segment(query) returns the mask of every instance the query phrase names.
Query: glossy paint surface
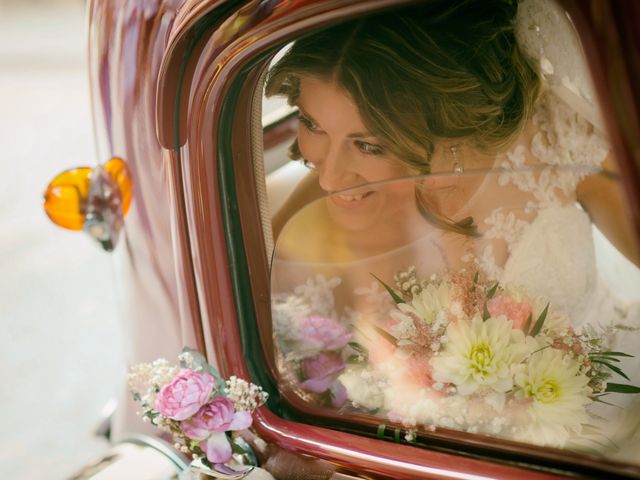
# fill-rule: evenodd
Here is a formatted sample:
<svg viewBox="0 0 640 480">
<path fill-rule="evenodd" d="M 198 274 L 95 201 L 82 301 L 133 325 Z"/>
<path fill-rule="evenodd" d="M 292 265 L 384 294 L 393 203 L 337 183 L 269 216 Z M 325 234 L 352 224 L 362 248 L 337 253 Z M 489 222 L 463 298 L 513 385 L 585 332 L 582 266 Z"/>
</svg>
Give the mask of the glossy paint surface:
<svg viewBox="0 0 640 480">
<path fill-rule="evenodd" d="M 158 357 L 172 358 L 180 352 L 183 344 L 194 344 L 192 327 L 182 330 L 180 320 L 180 308 L 172 226 L 174 222 L 172 188 L 174 180 L 168 167 L 171 157 L 164 152 L 157 140 L 155 125 L 155 88 L 159 67 L 180 2 L 143 2 L 123 0 L 89 2 L 87 7 L 89 26 L 89 73 L 93 112 L 97 141 L 98 158 L 105 159 L 118 155 L 127 162 L 134 186 L 134 194 L 131 210 L 125 222 L 124 235 L 116 252 L 117 284 L 126 339 L 125 363 L 129 364 L 148 361 Z M 128 432 L 145 430 L 135 413 L 135 407 L 129 396 L 123 394 L 123 405 L 117 412 L 113 429 L 116 440 Z"/>
<path fill-rule="evenodd" d="M 254 305 L 237 305 L 233 291 L 244 287 L 235 274 L 239 264 L 230 263 L 229 251 L 243 246 L 231 245 L 225 226 L 237 207 L 222 198 L 219 184 L 221 177 L 234 175 L 229 165 L 220 164 L 220 150 L 229 139 L 219 136 L 230 128 L 220 123 L 222 109 L 230 106 L 233 81 L 245 64 L 269 48 L 286 41 L 291 36 L 345 16 L 398 3 L 391 1 L 354 2 L 344 1 L 311 2 L 302 0 L 286 2 L 252 2 L 236 9 L 241 2 L 199 1 L 163 2 L 155 9 L 143 9 L 134 1 L 92 2 L 91 7 L 92 82 L 97 119 L 104 124 L 105 148 L 112 154 L 119 154 L 129 162 L 136 185 L 135 206 L 126 225 L 130 305 L 139 325 L 138 333 L 156 322 L 163 327 L 155 331 L 166 356 L 185 343 L 203 349 L 224 375 L 249 376 L 237 321 L 240 309 L 257 310 L 268 300 L 268 276 L 251 278 Z M 458 455 L 391 443 L 285 420 L 263 408 L 256 416 L 256 429 L 264 438 L 292 451 L 328 459 L 353 471 L 379 475 L 385 478 L 551 478 L 555 475 Z M 621 161 L 631 199 L 638 199 L 638 139 L 631 134 L 637 122 L 639 87 L 627 78 L 639 64 L 640 38 L 626 35 L 625 22 L 616 8 L 597 2 L 565 2 L 580 31 L 595 31 L 603 43 L 586 36 L 585 47 L 594 69 L 596 86 L 603 101 L 605 117 L 614 134 L 612 140 Z M 250 100 L 238 100 L 236 137 L 249 139 Z M 253 223 L 243 233 L 245 252 L 263 251 L 259 223 Z M 248 262 L 263 275 L 267 270 L 264 255 Z M 636 45 L 623 55 L 615 54 L 618 41 Z M 239 202 L 251 203 L 252 182 L 246 192 L 239 191 Z M 610 71 L 610 62 L 616 62 L 621 76 L 602 76 Z M 623 100 L 610 98 L 613 86 L 623 92 Z M 237 158 L 249 158 L 248 140 Z M 144 336 L 131 336 L 132 343 L 145 342 Z M 632 7 L 637 23 L 640 12 Z"/>
</svg>

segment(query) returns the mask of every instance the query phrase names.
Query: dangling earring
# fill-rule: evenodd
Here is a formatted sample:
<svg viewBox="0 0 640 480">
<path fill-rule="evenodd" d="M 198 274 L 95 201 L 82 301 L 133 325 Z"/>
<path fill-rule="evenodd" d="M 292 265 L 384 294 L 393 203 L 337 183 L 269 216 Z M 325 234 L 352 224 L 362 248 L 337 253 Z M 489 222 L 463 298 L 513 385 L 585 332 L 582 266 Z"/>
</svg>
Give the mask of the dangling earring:
<svg viewBox="0 0 640 480">
<path fill-rule="evenodd" d="M 452 169 L 454 174 L 459 175 L 463 173 L 464 169 L 462 161 L 458 157 L 458 149 L 459 145 L 450 145 L 449 149 L 452 159 Z"/>
</svg>

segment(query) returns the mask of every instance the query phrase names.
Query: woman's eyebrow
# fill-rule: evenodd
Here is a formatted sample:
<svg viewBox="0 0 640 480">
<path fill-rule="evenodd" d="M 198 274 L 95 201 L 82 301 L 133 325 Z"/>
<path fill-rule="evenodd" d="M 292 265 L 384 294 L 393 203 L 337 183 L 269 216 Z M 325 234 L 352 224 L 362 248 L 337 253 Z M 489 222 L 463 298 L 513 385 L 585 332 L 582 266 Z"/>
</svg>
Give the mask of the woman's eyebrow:
<svg viewBox="0 0 640 480">
<path fill-rule="evenodd" d="M 363 132 L 355 132 L 348 135 L 347 134 L 347 138 L 377 138 L 376 136 L 371 133 L 367 131 Z"/>
<path fill-rule="evenodd" d="M 312 116 L 308 114 L 306 110 L 298 104 L 297 107 L 300 113 L 305 117 L 311 121 L 316 125 L 318 125 L 318 123 Z"/>
<path fill-rule="evenodd" d="M 367 131 L 362 132 L 356 132 L 348 134 L 346 138 L 355 138 L 359 139 L 366 138 L 370 138 L 374 139 L 378 137 Z M 307 112 L 303 107 L 298 104 L 297 107 L 299 111 L 304 117 L 308 119 L 312 122 L 317 126 L 320 124 L 309 114 Z"/>
</svg>

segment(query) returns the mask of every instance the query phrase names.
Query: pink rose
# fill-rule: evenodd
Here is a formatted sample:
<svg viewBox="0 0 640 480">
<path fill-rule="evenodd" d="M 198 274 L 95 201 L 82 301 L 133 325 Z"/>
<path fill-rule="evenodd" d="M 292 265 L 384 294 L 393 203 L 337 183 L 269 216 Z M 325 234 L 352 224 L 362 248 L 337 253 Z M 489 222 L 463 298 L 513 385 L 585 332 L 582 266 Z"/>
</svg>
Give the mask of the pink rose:
<svg viewBox="0 0 640 480">
<path fill-rule="evenodd" d="M 192 371 L 187 369 L 182 369 L 170 383 L 163 386 L 160 390 L 155 401 L 155 409 L 162 415 L 171 419 L 180 421 L 188 418 L 197 412 L 207 401 L 213 389 L 214 383 L 214 378 L 210 375 L 206 373 Z"/>
<path fill-rule="evenodd" d="M 307 380 L 302 383 L 303 388 L 317 393 L 321 393 L 327 390 L 331 384 L 345 368 L 345 363 L 338 354 L 326 353 L 322 353 L 316 356 L 308 358 L 303 361 L 302 366 L 303 373 Z"/>
<path fill-rule="evenodd" d="M 215 397 L 212 401 L 205 405 L 190 419 L 181 423 L 182 429 L 186 436 L 192 439 L 201 441 L 200 447 L 206 454 L 208 460 L 214 463 L 223 463 L 229 460 L 232 454 L 231 446 L 224 432 L 229 431 L 244 430 L 252 424 L 251 414 L 245 411 L 235 412 L 233 404 L 227 397 Z"/>
<path fill-rule="evenodd" d="M 314 315 L 306 318 L 302 323 L 300 330 L 301 336 L 305 345 L 322 350 L 336 350 L 342 348 L 351 340 L 352 336 L 345 327 L 336 320 L 330 317 L 325 317 Z"/>
<path fill-rule="evenodd" d="M 487 301 L 487 308 L 492 317 L 503 315 L 513 322 L 513 328 L 522 329 L 532 311 L 531 306 L 526 302 L 519 302 L 509 296 L 499 295 Z"/>
<path fill-rule="evenodd" d="M 346 400 L 346 391 L 343 386 L 338 380 L 338 376 L 344 371 L 345 363 L 339 354 L 335 353 L 320 353 L 319 355 L 305 359 L 302 364 L 302 370 L 304 375 L 307 379 L 301 384 L 302 388 L 312 392 L 319 393 L 330 392 L 333 404 L 337 407 L 341 406 Z"/>
</svg>

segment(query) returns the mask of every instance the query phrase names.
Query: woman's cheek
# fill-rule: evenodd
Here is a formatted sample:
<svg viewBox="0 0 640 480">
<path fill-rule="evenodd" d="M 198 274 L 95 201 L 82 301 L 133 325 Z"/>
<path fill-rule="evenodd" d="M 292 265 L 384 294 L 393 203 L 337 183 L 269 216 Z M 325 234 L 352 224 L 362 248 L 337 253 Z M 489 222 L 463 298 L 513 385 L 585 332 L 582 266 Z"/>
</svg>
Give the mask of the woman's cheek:
<svg viewBox="0 0 640 480">
<path fill-rule="evenodd" d="M 374 181 L 378 181 L 398 179 L 410 176 L 414 174 L 409 166 L 395 158 L 368 157 L 369 168 L 368 169 L 371 175 L 376 177 L 371 179 Z"/>
<path fill-rule="evenodd" d="M 309 132 L 301 125 L 298 132 L 298 146 L 301 154 L 304 159 L 310 162 L 315 163 L 322 148 L 322 139 L 320 137 Z"/>
</svg>

